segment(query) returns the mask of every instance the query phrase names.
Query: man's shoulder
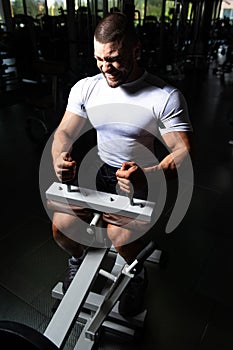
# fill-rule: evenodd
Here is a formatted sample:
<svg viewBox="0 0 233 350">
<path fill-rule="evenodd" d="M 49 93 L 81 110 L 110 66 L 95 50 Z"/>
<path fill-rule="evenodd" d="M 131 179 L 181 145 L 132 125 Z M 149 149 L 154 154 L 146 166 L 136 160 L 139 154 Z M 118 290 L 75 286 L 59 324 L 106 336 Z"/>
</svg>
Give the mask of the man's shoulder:
<svg viewBox="0 0 233 350">
<path fill-rule="evenodd" d="M 153 87 L 158 88 L 168 93 L 170 93 L 174 90 L 177 89 L 169 83 L 167 82 L 162 78 L 157 75 L 153 74 L 154 73 L 147 72 L 146 76 L 145 77 L 145 82 Z"/>
<path fill-rule="evenodd" d="M 103 80 L 102 74 L 100 73 L 92 76 L 88 76 L 81 79 L 76 82 L 71 89 L 71 95 L 76 97 L 80 95 L 83 100 L 87 101 L 90 96 L 93 92 L 95 88 L 98 84 L 100 82 Z"/>
<path fill-rule="evenodd" d="M 91 76 L 84 77 L 78 80 L 73 86 L 73 88 L 87 87 L 97 83 L 100 81 L 102 81 L 103 77 L 102 73 L 98 73 L 98 74 Z"/>
<path fill-rule="evenodd" d="M 98 82 L 103 80 L 103 75 L 102 73 L 98 73 L 98 74 L 91 76 L 86 77 L 82 79 L 83 83 L 87 84 L 98 83 Z"/>
</svg>

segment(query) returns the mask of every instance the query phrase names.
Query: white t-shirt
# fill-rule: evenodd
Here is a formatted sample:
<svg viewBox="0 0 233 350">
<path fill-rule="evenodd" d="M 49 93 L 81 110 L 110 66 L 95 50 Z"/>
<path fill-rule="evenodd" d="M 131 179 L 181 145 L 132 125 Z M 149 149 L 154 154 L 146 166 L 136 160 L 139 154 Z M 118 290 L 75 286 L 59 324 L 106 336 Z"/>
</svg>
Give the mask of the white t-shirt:
<svg viewBox="0 0 233 350">
<path fill-rule="evenodd" d="M 68 99 L 67 110 L 89 120 L 97 132 L 97 138 L 98 152 L 102 161 L 112 166 L 119 168 L 124 161 L 134 161 L 139 165 L 143 167 L 159 163 L 155 157 L 154 141 L 158 137 L 161 141 L 161 135 L 173 131 L 192 131 L 192 127 L 189 119 L 187 105 L 182 93 L 159 78 L 147 72 L 145 72 L 138 80 L 113 88 L 109 87 L 104 77 L 101 73 L 94 76 L 82 79 L 75 84 L 71 89 L 70 94 Z"/>
</svg>

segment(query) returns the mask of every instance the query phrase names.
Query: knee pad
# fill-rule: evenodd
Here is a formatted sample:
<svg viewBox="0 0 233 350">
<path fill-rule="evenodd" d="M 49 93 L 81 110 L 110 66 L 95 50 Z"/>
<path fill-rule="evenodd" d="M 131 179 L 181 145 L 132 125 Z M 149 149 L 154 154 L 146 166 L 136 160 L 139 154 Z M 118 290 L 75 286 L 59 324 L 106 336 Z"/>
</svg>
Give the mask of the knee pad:
<svg viewBox="0 0 233 350">
<path fill-rule="evenodd" d="M 71 205 L 73 204 L 64 203 L 49 199 L 48 201 L 47 199 L 47 208 L 53 211 L 65 213 L 78 217 L 82 220 L 88 223 L 92 220 L 93 216 L 93 210 L 79 206 Z"/>
<path fill-rule="evenodd" d="M 119 215 L 114 213 L 103 213 L 103 221 L 107 223 L 107 224 L 111 224 L 117 226 L 123 227 L 128 229 L 140 232 L 146 232 L 151 228 L 151 224 L 149 222 L 135 219 L 136 218 L 131 218 L 124 216 Z"/>
</svg>

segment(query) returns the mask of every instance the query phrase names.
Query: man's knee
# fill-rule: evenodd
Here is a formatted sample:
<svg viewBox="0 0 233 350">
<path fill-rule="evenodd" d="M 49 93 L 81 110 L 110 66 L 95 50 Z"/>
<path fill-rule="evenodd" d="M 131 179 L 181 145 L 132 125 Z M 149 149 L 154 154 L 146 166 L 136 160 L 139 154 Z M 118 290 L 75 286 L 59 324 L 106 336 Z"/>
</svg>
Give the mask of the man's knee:
<svg viewBox="0 0 233 350">
<path fill-rule="evenodd" d="M 78 257 L 82 254 L 83 250 L 83 246 L 81 243 L 77 242 L 73 239 L 65 234 L 53 223 L 52 224 L 52 231 L 53 237 L 55 241 L 58 245 L 59 246 L 68 253 L 72 255 L 73 256 Z"/>
<path fill-rule="evenodd" d="M 108 224 L 107 229 L 107 233 L 108 237 L 112 242 L 115 247 L 118 247 L 124 245 L 127 240 L 127 238 L 130 234 L 129 230 L 127 230 L 121 227 L 110 224 Z"/>
</svg>

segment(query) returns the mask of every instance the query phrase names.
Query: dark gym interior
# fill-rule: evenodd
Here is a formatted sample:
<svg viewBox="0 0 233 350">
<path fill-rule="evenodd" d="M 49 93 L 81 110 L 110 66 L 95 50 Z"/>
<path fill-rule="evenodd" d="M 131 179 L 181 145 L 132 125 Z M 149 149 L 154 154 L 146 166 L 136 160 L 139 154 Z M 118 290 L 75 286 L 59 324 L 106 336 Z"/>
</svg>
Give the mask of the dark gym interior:
<svg viewBox="0 0 233 350">
<path fill-rule="evenodd" d="M 79 79 L 97 72 L 92 51 L 92 34 L 98 20 L 111 10 L 119 9 L 132 17 L 142 42 L 142 62 L 146 68 L 181 89 L 188 102 L 190 117 L 194 130 L 194 186 L 191 201 L 185 216 L 173 232 L 160 238 L 159 247 L 168 259 L 163 263 L 146 262 L 149 278 L 145 301 L 147 312 L 144 326 L 139 338 L 129 339 L 107 331 L 102 333 L 95 348 L 107 350 L 119 349 L 168 350 L 228 350 L 233 348 L 233 196 L 233 35 L 233 1 L 209 0 L 146 1 L 142 3 L 131 0 L 112 2 L 107 0 L 80 2 L 70 0 L 64 1 L 65 7 L 60 6 L 55 13 L 51 12 L 49 1 L 34 1 L 40 8 L 40 15 L 32 16 L 29 10 L 30 1 L 18 1 L 2 0 L 0 7 L 0 74 L 1 202 L 0 257 L 0 322 L 14 322 L 31 327 L 42 334 L 52 318 L 56 303 L 51 294 L 53 288 L 63 277 L 67 264 L 68 255 L 54 243 L 51 232 L 51 223 L 41 197 L 39 177 L 41 159 L 45 146 L 62 117 L 70 88 Z M 82 327 L 77 323 L 72 330 L 64 346 L 64 350 L 72 350 Z M 160 17 L 154 15 L 152 4 L 159 4 Z M 22 3 L 18 13 L 16 3 Z M 0 342 L 4 338 L 0 332 Z"/>
</svg>

